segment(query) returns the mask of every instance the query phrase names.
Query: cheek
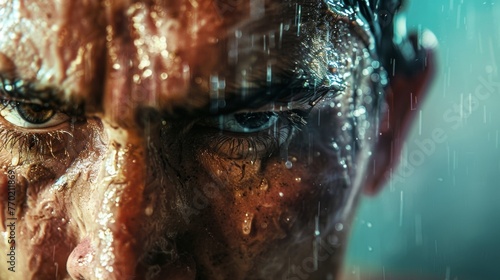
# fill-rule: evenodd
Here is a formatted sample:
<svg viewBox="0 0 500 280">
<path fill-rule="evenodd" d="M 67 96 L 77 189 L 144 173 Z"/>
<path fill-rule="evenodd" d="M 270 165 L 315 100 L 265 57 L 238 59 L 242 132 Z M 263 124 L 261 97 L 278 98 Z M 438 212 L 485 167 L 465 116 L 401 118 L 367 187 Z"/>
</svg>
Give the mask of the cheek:
<svg viewBox="0 0 500 280">
<path fill-rule="evenodd" d="M 301 202 L 308 201 L 315 196 L 316 191 L 311 180 L 307 167 L 297 164 L 291 168 L 287 168 L 284 162 L 276 159 L 271 159 L 265 162 L 258 160 L 254 162 L 248 161 L 234 161 L 222 159 L 213 161 L 202 160 L 204 167 L 211 176 L 205 180 L 213 182 L 225 195 L 213 200 L 214 214 L 221 221 L 224 232 L 231 233 L 232 237 L 242 241 L 247 241 L 251 239 L 271 240 L 284 238 L 297 218 L 297 214 L 301 209 Z"/>
<path fill-rule="evenodd" d="M 318 213 L 318 205 L 321 200 L 329 200 L 324 196 L 326 189 L 321 186 L 321 181 L 317 179 L 317 174 L 327 172 L 322 170 L 321 157 L 316 158 L 317 164 L 307 164 L 307 160 L 298 157 L 300 153 L 295 154 L 290 150 L 288 163 L 275 157 L 266 160 L 248 161 L 238 161 L 223 159 L 208 153 L 201 153 L 199 170 L 205 170 L 198 178 L 197 186 L 201 186 L 198 191 L 200 197 L 206 200 L 205 208 L 200 209 L 200 216 L 204 221 L 204 229 L 197 232 L 204 234 L 199 236 L 199 248 L 207 248 L 206 259 L 211 259 L 222 254 L 233 267 L 227 269 L 235 269 L 239 271 L 250 271 L 259 256 L 270 255 L 276 257 L 287 253 L 285 249 L 295 240 L 314 235 L 315 217 Z"/>
<path fill-rule="evenodd" d="M 15 246 L 19 264 L 25 264 L 17 268 L 16 272 L 22 275 L 28 275 L 34 273 L 40 277 L 52 277 L 64 274 L 67 258 L 76 243 L 76 239 L 72 229 L 78 220 L 72 209 L 72 205 L 78 204 L 71 198 L 84 197 L 74 195 L 75 190 L 88 188 L 88 177 L 81 173 L 83 163 L 95 161 L 97 154 L 88 157 L 93 151 L 86 148 L 94 142 L 88 140 L 93 129 L 88 125 L 76 126 L 72 133 L 60 133 L 61 138 L 55 140 L 50 144 L 59 149 L 49 149 L 50 146 L 39 147 L 35 149 L 48 149 L 53 152 L 42 153 L 15 145 L 11 153 L 1 152 L 3 166 L 9 166 L 5 172 L 11 172 L 15 174 L 14 185 L 15 192 L 13 205 L 8 205 L 7 200 L 0 201 L 3 210 L 8 210 L 10 206 L 15 209 L 16 227 Z M 16 166 L 12 164 L 13 158 L 19 156 Z M 45 141 L 38 145 L 48 145 Z"/>
<path fill-rule="evenodd" d="M 15 273 L 20 273 L 20 275 L 28 275 L 28 273 L 33 273 L 42 277 L 52 276 L 58 273 L 63 274 L 67 256 L 69 255 L 73 240 L 68 233 L 68 227 L 70 220 L 66 212 L 66 202 L 62 199 L 61 195 L 50 191 L 47 184 L 31 185 L 26 177 L 18 174 L 15 180 L 15 203 L 9 206 L 14 207 L 16 212 L 15 227 L 15 239 L 14 243 L 17 256 L 17 263 L 24 265 L 18 267 Z"/>
<path fill-rule="evenodd" d="M 260 258 L 289 259 L 286 254 L 295 248 L 293 252 L 305 256 L 312 253 L 309 242 L 319 230 L 323 236 L 333 232 L 335 223 L 334 218 L 339 212 L 348 193 L 356 172 L 354 162 L 357 154 L 356 133 L 351 126 L 354 121 L 347 118 L 347 106 L 332 109 L 329 105 L 312 113 L 307 125 L 293 139 L 284 152 L 276 151 L 271 157 L 254 160 L 232 160 L 196 145 L 190 145 L 198 148 L 182 157 L 184 162 L 192 162 L 187 169 L 196 175 L 191 178 L 188 188 L 195 191 L 192 205 L 198 212 L 199 223 L 203 225 L 195 234 L 196 247 L 204 248 L 207 253 L 199 258 L 213 259 L 222 256 L 234 266 L 228 269 L 250 270 Z M 287 160 L 281 158 L 283 154 L 288 155 Z M 298 245 L 297 240 L 305 241 Z"/>
</svg>

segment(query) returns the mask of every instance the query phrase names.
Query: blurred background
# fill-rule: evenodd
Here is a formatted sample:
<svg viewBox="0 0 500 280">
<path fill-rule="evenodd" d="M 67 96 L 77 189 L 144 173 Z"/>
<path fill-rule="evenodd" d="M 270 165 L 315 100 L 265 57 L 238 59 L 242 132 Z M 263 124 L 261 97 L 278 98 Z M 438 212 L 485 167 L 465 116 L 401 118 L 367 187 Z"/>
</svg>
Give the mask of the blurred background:
<svg viewBox="0 0 500 280">
<path fill-rule="evenodd" d="M 348 248 L 345 272 L 353 279 L 500 279 L 500 76 L 498 72 L 500 57 L 500 0 L 409 0 L 406 9 L 408 29 L 420 32 L 426 29 L 432 30 L 439 40 L 437 77 L 431 87 L 428 97 L 417 118 L 404 150 L 399 168 L 393 172 L 392 179 L 376 197 L 365 197 L 354 222 L 353 234 Z"/>
</svg>

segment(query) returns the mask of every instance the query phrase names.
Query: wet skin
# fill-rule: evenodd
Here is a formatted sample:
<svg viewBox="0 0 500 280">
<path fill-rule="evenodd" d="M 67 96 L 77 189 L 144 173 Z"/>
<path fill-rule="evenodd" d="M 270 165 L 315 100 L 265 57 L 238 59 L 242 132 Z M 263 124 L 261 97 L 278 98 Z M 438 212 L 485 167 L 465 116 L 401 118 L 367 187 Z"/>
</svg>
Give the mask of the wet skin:
<svg viewBox="0 0 500 280">
<path fill-rule="evenodd" d="M 1 279 L 307 279 L 332 279 L 337 274 L 353 203 L 359 191 L 378 116 L 379 100 L 376 89 L 384 83 L 383 70 L 378 74 L 378 63 L 368 48 L 368 35 L 352 23 L 330 12 L 320 3 L 292 3 L 277 1 L 247 2 L 173 1 L 140 1 L 135 4 L 124 1 L 42 1 L 3 4 L 0 8 L 0 73 L 3 81 L 0 126 L 0 149 L 2 226 L 8 216 L 6 175 L 10 169 L 16 175 L 16 272 L 0 271 Z M 4 233 L 0 250 L 7 253 L 8 239 Z M 17 81 L 25 83 L 14 91 L 10 85 Z"/>
</svg>

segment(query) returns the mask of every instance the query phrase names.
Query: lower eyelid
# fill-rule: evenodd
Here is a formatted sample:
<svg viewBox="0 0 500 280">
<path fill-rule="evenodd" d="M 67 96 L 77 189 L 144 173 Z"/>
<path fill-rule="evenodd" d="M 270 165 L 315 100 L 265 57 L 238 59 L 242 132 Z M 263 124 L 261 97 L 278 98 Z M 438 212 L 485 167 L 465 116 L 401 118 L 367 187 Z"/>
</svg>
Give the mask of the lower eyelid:
<svg viewBox="0 0 500 280">
<path fill-rule="evenodd" d="M 50 128 L 50 130 L 44 129 L 28 129 L 15 126 L 7 121 L 0 117 L 0 152 L 5 153 L 7 150 L 11 155 L 13 151 L 18 152 L 20 157 L 31 157 L 43 159 L 48 156 L 53 157 L 59 155 L 69 156 L 68 151 L 76 149 L 73 148 L 69 149 L 75 138 L 84 143 L 83 138 L 87 137 L 89 133 L 84 133 L 87 121 L 78 119 L 75 123 L 66 122 Z"/>
<path fill-rule="evenodd" d="M 278 129 L 281 131 L 275 133 L 270 130 L 263 131 L 256 133 L 238 133 L 223 131 L 214 128 L 198 127 L 197 132 L 195 137 L 199 138 L 203 147 L 208 147 L 210 151 L 218 154 L 228 159 L 240 160 L 244 159 L 255 160 L 261 158 L 268 157 L 275 153 L 280 147 L 284 143 L 293 135 L 293 127 L 288 125 L 284 125 Z"/>
<path fill-rule="evenodd" d="M 13 130 L 4 130 L 2 129 L 0 133 L 0 141 L 3 144 L 0 153 L 5 149 L 9 149 L 10 152 L 17 151 L 20 155 L 45 156 L 50 155 L 54 156 L 66 150 L 67 139 L 72 138 L 72 135 L 65 131 L 58 131 L 50 134 L 44 133 L 26 133 Z"/>
<path fill-rule="evenodd" d="M 246 158 L 255 159 L 271 155 L 275 151 L 278 146 L 274 138 L 268 135 L 267 136 L 253 137 L 232 137 L 224 135 L 221 135 L 214 138 L 214 141 L 211 145 L 212 150 L 230 159 L 248 159 Z"/>
</svg>

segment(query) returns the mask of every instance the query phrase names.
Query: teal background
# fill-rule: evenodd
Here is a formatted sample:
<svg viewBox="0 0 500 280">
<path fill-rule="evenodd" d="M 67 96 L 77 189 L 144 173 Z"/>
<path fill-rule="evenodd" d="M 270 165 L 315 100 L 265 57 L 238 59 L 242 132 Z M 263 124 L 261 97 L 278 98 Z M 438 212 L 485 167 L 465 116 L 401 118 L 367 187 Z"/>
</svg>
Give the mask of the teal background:
<svg viewBox="0 0 500 280">
<path fill-rule="evenodd" d="M 498 73 L 500 54 L 500 0 L 410 0 L 406 8 L 408 30 L 421 31 L 427 29 L 432 30 L 440 42 L 437 52 L 437 74 L 426 101 L 417 115 L 416 121 L 405 146 L 400 167 L 394 171 L 393 178 L 379 195 L 373 198 L 364 198 L 353 226 L 353 234 L 348 247 L 346 273 L 355 279 L 386 279 L 406 279 L 401 275 L 410 276 L 416 279 L 500 279 L 500 77 Z M 429 145 L 425 151 L 416 143 L 431 142 L 434 129 L 440 129 L 447 140 L 442 143 L 435 143 L 435 150 Z"/>
</svg>

